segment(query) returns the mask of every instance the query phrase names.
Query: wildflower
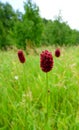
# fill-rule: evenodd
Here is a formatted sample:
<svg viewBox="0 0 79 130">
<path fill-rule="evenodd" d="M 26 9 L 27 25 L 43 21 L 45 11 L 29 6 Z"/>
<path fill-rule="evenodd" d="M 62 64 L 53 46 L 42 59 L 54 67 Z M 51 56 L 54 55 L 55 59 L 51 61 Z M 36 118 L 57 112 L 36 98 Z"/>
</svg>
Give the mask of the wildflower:
<svg viewBox="0 0 79 130">
<path fill-rule="evenodd" d="M 40 66 L 42 70 L 42 71 L 46 72 L 50 72 L 48 71 L 52 70 L 53 65 L 54 61 L 53 63 L 53 57 L 51 53 L 52 52 L 50 52 L 47 50 L 43 51 L 42 52 L 40 55 Z"/>
<path fill-rule="evenodd" d="M 58 47 L 55 51 L 55 56 L 58 57 L 60 56 L 60 49 Z"/>
<path fill-rule="evenodd" d="M 21 63 L 24 63 L 25 62 L 25 58 L 24 54 L 22 50 L 19 50 L 18 53 L 18 57 Z"/>
<path fill-rule="evenodd" d="M 18 76 L 16 74 L 14 78 L 16 79 L 14 80 L 18 80 Z"/>
</svg>

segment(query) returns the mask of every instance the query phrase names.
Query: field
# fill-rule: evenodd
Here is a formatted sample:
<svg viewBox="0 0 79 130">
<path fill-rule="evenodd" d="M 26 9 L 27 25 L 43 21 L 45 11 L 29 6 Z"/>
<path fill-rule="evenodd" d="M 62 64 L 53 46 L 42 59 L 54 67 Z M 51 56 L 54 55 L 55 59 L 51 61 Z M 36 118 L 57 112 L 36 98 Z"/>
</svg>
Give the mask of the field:
<svg viewBox="0 0 79 130">
<path fill-rule="evenodd" d="M 74 46 L 72 47 L 60 47 L 61 52 L 61 56 L 58 58 L 54 56 L 55 47 L 48 47 L 38 48 L 37 50 L 38 54 L 30 52 L 28 56 L 27 53 L 28 52 L 24 52 L 26 57 L 26 61 L 24 64 L 20 63 L 17 55 L 17 51 L 15 50 L 4 51 L 0 51 L 0 130 L 79 130 L 79 46 Z M 48 72 L 47 74 L 42 71 L 40 67 L 40 52 L 45 49 L 47 49 L 52 52 L 54 61 L 54 65 L 52 71 Z"/>
</svg>

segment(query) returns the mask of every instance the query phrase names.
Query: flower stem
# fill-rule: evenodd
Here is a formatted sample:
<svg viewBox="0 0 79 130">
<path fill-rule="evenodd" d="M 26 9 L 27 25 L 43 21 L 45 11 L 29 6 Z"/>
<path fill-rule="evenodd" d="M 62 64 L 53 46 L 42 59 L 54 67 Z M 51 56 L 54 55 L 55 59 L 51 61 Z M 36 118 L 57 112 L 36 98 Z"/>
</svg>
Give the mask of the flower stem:
<svg viewBox="0 0 79 130">
<path fill-rule="evenodd" d="M 47 107 L 46 105 L 47 109 L 47 110 L 46 114 L 47 112 L 46 116 L 47 115 L 46 119 L 47 117 L 46 121 L 47 119 L 47 123 L 48 121 L 48 73 L 46 73 L 46 103 Z"/>
</svg>

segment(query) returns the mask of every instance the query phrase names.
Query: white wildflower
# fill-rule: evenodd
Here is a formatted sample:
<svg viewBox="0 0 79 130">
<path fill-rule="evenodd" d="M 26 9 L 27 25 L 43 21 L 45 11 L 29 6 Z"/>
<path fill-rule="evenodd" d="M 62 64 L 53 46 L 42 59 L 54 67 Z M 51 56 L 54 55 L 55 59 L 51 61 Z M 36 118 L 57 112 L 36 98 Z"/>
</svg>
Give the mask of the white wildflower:
<svg viewBox="0 0 79 130">
<path fill-rule="evenodd" d="M 16 80 L 18 80 L 18 76 L 17 75 L 13 78 Z"/>
</svg>

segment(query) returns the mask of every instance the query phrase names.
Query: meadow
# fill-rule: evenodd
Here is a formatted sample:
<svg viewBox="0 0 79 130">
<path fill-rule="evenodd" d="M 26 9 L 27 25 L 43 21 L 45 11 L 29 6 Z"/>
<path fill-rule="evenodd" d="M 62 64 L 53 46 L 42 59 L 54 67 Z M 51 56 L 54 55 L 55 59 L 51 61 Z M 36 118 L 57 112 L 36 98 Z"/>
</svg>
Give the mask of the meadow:
<svg viewBox="0 0 79 130">
<path fill-rule="evenodd" d="M 1 51 L 0 52 L 0 130 L 79 130 L 79 46 L 64 47 L 60 47 L 61 52 L 61 56 L 57 58 L 54 54 L 56 47 L 50 46 L 51 47 L 47 47 L 37 48 L 37 53 L 28 52 L 30 53 L 28 55 L 26 51 L 24 53 L 26 58 L 26 62 L 24 64 L 20 63 L 17 54 L 17 50 Z M 52 71 L 48 72 L 48 79 L 46 79 L 46 73 L 43 72 L 40 67 L 40 55 L 41 51 L 47 49 L 52 52 L 54 61 L 54 65 Z M 48 93 L 47 93 L 46 86 L 48 83 Z M 47 104 L 48 106 L 48 113 L 46 113 L 47 111 Z M 47 102 L 47 96 L 48 94 L 48 105 Z M 48 117 L 48 122 L 47 120 Z"/>
</svg>

